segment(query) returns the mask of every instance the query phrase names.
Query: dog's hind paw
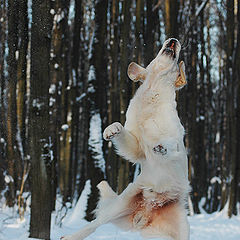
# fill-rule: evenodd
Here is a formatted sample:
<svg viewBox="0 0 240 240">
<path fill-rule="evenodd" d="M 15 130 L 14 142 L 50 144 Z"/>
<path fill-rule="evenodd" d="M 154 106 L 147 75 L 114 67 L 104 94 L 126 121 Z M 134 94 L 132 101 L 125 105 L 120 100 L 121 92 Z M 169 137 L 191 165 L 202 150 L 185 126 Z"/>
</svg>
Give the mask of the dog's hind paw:
<svg viewBox="0 0 240 240">
<path fill-rule="evenodd" d="M 157 146 L 153 148 L 153 152 L 157 154 L 159 154 L 166 155 L 167 153 L 167 149 L 165 148 L 161 145 L 157 145 Z"/>
<path fill-rule="evenodd" d="M 122 123 L 116 122 L 110 125 L 104 130 L 103 134 L 103 138 L 108 141 L 114 138 L 115 136 L 120 134 L 123 128 L 124 127 L 120 124 Z"/>
</svg>

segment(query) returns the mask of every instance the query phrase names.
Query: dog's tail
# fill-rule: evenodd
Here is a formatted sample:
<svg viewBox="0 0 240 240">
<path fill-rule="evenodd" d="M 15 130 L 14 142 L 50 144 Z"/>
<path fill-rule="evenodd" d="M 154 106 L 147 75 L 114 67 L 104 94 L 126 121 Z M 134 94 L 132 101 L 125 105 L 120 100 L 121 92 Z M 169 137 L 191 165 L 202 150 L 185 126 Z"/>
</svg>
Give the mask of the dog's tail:
<svg viewBox="0 0 240 240">
<path fill-rule="evenodd" d="M 117 195 L 112 189 L 107 182 L 108 181 L 101 181 L 97 186 L 98 190 L 99 189 L 101 197 L 104 198 L 109 198 L 116 197 Z"/>
<path fill-rule="evenodd" d="M 108 181 L 101 181 L 97 186 L 100 192 L 100 197 L 98 202 L 97 207 L 93 212 L 95 216 L 96 217 L 102 216 L 101 217 L 105 214 L 106 210 L 112 203 L 118 195 L 112 189 L 107 182 Z"/>
</svg>

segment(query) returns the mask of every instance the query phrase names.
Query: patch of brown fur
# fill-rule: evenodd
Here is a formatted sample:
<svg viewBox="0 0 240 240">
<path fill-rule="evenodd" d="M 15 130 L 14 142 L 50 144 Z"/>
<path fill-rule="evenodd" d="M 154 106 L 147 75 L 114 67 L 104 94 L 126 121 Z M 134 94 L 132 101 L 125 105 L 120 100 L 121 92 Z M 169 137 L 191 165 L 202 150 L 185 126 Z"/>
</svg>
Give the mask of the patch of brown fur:
<svg viewBox="0 0 240 240">
<path fill-rule="evenodd" d="M 177 240 L 178 233 L 178 229 L 179 225 L 178 222 L 179 216 L 178 212 L 179 205 L 179 201 L 177 198 L 173 200 L 174 199 L 168 199 L 167 193 L 157 193 L 157 197 L 156 201 L 150 201 L 143 196 L 143 190 L 141 192 L 134 196 L 131 201 L 130 206 L 133 211 L 131 215 L 130 214 L 129 219 L 134 229 L 134 223 L 133 225 L 134 218 L 137 214 L 141 214 L 146 219 L 145 224 L 140 228 L 143 230 L 151 229 L 155 232 L 160 232 Z"/>
<path fill-rule="evenodd" d="M 146 76 L 143 74 L 138 74 L 134 80 L 135 82 L 139 81 L 143 82 L 145 80 Z"/>
</svg>

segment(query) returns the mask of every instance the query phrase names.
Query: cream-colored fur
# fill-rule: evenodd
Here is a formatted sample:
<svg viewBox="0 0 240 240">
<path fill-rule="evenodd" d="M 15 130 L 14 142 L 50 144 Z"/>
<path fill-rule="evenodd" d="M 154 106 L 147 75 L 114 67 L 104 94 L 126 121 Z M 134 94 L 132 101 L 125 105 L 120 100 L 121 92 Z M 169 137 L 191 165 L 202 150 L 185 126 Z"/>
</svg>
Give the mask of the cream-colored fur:
<svg viewBox="0 0 240 240">
<path fill-rule="evenodd" d="M 187 156 L 183 141 L 184 133 L 184 129 L 180 121 L 176 110 L 175 91 L 186 84 L 184 70 L 185 70 L 183 61 L 179 67 L 177 63 L 181 47 L 178 41 L 174 39 L 168 39 L 163 46 L 156 58 L 148 65 L 146 69 L 134 63 L 129 64 L 128 73 L 131 80 L 143 82 L 130 102 L 126 115 L 126 121 L 124 126 L 117 122 L 112 124 L 105 129 L 103 136 L 105 140 L 111 140 L 115 146 L 118 153 L 126 159 L 134 163 L 140 163 L 141 167 L 141 172 L 134 182 L 130 184 L 120 195 L 116 194 L 105 181 L 101 182 L 98 186 L 101 196 L 96 213 L 96 219 L 90 223 L 76 234 L 62 238 L 65 240 L 79 240 L 83 239 L 93 232 L 99 226 L 107 222 L 111 222 L 127 230 L 137 230 L 145 237 L 165 237 L 166 239 L 185 240 L 189 240 L 189 226 L 187 220 L 185 207 L 187 195 L 189 190 L 188 177 Z M 174 52 L 175 58 L 172 57 Z"/>
</svg>

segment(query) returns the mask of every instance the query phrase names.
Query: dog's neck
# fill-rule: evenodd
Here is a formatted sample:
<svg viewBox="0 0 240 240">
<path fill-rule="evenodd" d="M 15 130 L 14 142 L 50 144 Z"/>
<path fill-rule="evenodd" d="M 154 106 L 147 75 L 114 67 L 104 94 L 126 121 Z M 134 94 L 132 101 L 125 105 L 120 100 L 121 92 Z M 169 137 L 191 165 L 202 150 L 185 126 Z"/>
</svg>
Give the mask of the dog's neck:
<svg viewBox="0 0 240 240">
<path fill-rule="evenodd" d="M 176 96 L 174 82 L 177 77 L 178 73 L 174 64 L 171 65 L 167 67 L 163 65 L 161 66 L 154 64 L 149 69 L 149 74 L 143 84 L 144 91 L 151 91 L 159 93 L 160 101 L 172 103 L 175 102 L 175 98 Z M 164 69 L 163 68 L 165 69 L 160 71 L 160 69 Z"/>
</svg>

